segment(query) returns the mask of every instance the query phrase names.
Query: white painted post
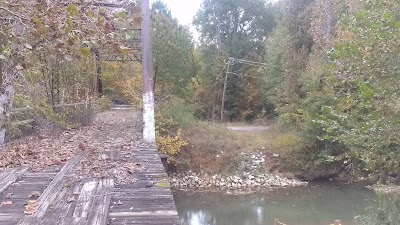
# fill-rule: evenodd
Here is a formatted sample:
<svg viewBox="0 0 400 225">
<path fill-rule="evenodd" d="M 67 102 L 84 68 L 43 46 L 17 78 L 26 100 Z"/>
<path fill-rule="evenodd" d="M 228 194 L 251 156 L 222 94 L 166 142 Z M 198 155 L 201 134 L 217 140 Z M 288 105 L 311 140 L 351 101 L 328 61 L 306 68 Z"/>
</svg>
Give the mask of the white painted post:
<svg viewBox="0 0 400 225">
<path fill-rule="evenodd" d="M 155 144 L 155 124 L 154 101 L 154 92 L 153 87 L 154 81 L 153 74 L 152 51 L 151 40 L 152 42 L 151 29 L 151 22 L 150 7 L 149 0 L 142 0 L 142 11 L 143 15 L 142 24 L 142 56 L 143 78 L 143 139 L 146 143 L 151 144 Z"/>
</svg>

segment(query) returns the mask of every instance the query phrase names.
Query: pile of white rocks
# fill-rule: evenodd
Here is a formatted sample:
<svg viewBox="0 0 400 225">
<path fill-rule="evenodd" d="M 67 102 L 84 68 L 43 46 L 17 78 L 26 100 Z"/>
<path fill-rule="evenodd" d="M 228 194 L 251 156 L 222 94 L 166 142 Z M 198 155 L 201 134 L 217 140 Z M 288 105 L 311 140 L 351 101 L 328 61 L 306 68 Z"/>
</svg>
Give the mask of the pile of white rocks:
<svg viewBox="0 0 400 225">
<path fill-rule="evenodd" d="M 396 185 L 380 185 L 376 184 L 378 185 L 367 186 L 367 188 L 372 190 L 379 194 L 389 195 L 393 194 L 396 195 L 400 195 L 400 186 Z"/>
<path fill-rule="evenodd" d="M 259 151 L 248 154 L 250 153 L 243 152 L 240 154 L 242 158 L 247 160 L 243 160 L 239 163 L 238 168 L 239 171 L 244 171 L 253 172 L 260 171 L 261 170 L 263 165 L 266 160 L 266 156 L 261 152 L 257 152 Z"/>
<path fill-rule="evenodd" d="M 305 186 L 309 183 L 293 179 L 284 178 L 277 175 L 269 174 L 253 175 L 249 174 L 241 176 L 226 176 L 216 175 L 210 176 L 206 174 L 198 174 L 190 172 L 186 174 L 174 175 L 171 178 L 171 187 L 178 189 L 185 189 L 208 188 L 230 188 L 234 189 L 245 188 L 268 187 L 288 187 Z"/>
</svg>

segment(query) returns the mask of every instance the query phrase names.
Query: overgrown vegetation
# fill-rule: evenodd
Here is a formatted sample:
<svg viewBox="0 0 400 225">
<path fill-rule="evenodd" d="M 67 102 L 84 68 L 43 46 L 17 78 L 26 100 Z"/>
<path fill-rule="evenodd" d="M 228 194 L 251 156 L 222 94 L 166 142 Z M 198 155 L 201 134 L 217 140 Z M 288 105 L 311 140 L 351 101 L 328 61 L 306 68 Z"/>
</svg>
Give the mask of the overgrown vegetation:
<svg viewBox="0 0 400 225">
<path fill-rule="evenodd" d="M 376 206 L 372 207 L 368 209 L 368 214 L 360 217 L 355 220 L 363 225 L 378 225 L 382 224 L 389 225 L 395 225 L 400 223 L 400 197 L 394 197 L 380 196 Z"/>
<path fill-rule="evenodd" d="M 338 163 L 345 167 L 371 174 L 377 174 L 383 179 L 389 175 L 399 174 L 399 137 L 399 107 L 398 80 L 399 72 L 396 68 L 398 63 L 398 42 L 400 21 L 397 12 L 399 5 L 397 1 L 338 1 L 284 1 L 288 5 L 282 12 L 278 27 L 269 39 L 270 47 L 267 52 L 268 64 L 278 69 L 270 69 L 267 73 L 265 89 L 267 101 L 272 103 L 283 125 L 299 129 L 305 139 L 313 145 L 312 151 L 308 148 L 304 149 L 303 154 L 307 153 L 305 160 L 317 164 L 327 164 Z M 305 164 L 298 167 L 309 169 Z"/>
<path fill-rule="evenodd" d="M 98 2 L 90 1 L 72 3 L 68 1 L 23 1 L 11 0 L 9 1 L 0 1 L 0 14 L 2 19 L 0 37 L 0 131 L 0 144 L 3 144 L 6 134 L 6 128 L 10 123 L 9 117 L 11 108 L 20 108 L 31 107 L 34 112 L 33 116 L 37 125 L 46 127 L 50 124 L 65 127 L 88 124 L 93 116 L 94 112 L 92 105 L 95 100 L 101 93 L 101 65 L 100 53 L 106 51 L 120 54 L 129 50 L 132 46 L 127 46 L 132 36 L 132 28 L 140 26 L 141 16 L 136 3 L 132 1 L 120 1 L 121 7 L 114 9 L 99 7 Z"/>
<path fill-rule="evenodd" d="M 329 171 L 352 171 L 355 176 L 367 176 L 384 181 L 388 177 L 400 174 L 399 157 L 400 138 L 399 76 L 399 3 L 394 0 L 375 1 L 319 0 L 284 0 L 274 4 L 261 1 L 235 1 L 215 0 L 205 1 L 194 19 L 194 23 L 201 36 L 198 46 L 194 48 L 189 44 L 191 36 L 187 34 L 179 56 L 186 56 L 184 60 L 174 57 L 161 46 L 169 46 L 174 50 L 171 40 L 177 40 L 185 34 L 166 8 L 157 2 L 155 12 L 158 16 L 153 21 L 158 28 L 168 24 L 171 38 L 157 39 L 155 52 L 156 64 L 163 68 L 156 76 L 169 78 L 159 79 L 158 88 L 166 91 L 158 92 L 162 102 L 169 102 L 170 95 L 180 99 L 181 105 L 172 104 L 160 111 L 180 125 L 186 124 L 182 134 L 191 143 L 184 149 L 193 149 L 199 161 L 207 155 L 215 155 L 218 151 L 227 147 L 234 149 L 242 145 L 234 141 L 225 146 L 217 144 L 222 139 L 227 141 L 228 137 L 214 138 L 225 131 L 214 132 L 212 128 L 189 122 L 193 120 L 192 115 L 201 120 L 219 120 L 225 79 L 227 75 L 225 103 L 223 118 L 230 121 L 253 121 L 259 118 L 277 118 L 280 126 L 294 134 L 277 137 L 276 144 L 282 137 L 287 147 L 279 148 L 287 169 L 304 171 L 311 173 Z M 227 65 L 227 57 L 263 63 L 256 66 L 238 63 Z M 207 140 L 209 146 L 200 147 L 203 143 L 195 142 L 202 139 Z M 200 166 L 207 167 L 211 164 L 202 161 Z M 275 150 L 272 143 L 268 150 Z M 209 153 L 201 155 L 205 148 Z M 188 109 L 195 111 L 191 116 Z M 161 31 L 157 29 L 156 34 L 161 35 Z M 203 135 L 204 131 L 213 135 Z M 199 136 L 196 140 L 190 136 Z"/>
<path fill-rule="evenodd" d="M 217 162 L 218 168 L 229 170 L 238 159 L 225 149 L 242 150 L 249 146 L 280 154 L 287 169 L 313 173 L 329 169 L 351 171 L 356 176 L 368 176 L 385 181 L 387 177 L 397 177 L 400 173 L 400 97 L 399 93 L 400 3 L 396 0 L 371 1 L 359 0 L 282 0 L 274 3 L 262 0 L 205 0 L 193 21 L 200 35 L 199 41 L 195 43 L 188 27 L 181 25 L 161 1 L 154 2 L 152 9 L 154 77 L 156 81 L 155 88 L 158 111 L 157 138 L 160 150 L 176 159 L 185 159 L 202 168 L 214 166 L 208 160 L 223 150 L 227 166 Z M 0 45 L 1 82 L 0 111 L 0 141 L 4 139 L 5 126 L 10 126 L 10 108 L 29 106 L 34 109 L 35 122 L 47 125 L 49 121 L 61 127 L 72 127 L 90 122 L 94 112 L 93 107 L 85 107 L 94 102 L 98 110 L 106 110 L 114 103 L 130 103 L 142 107 L 141 89 L 142 81 L 140 63 L 100 62 L 99 55 L 103 50 L 119 54 L 127 53 L 134 35 L 128 28 L 138 27 L 141 20 L 137 5 L 131 1 L 123 2 L 126 9 L 108 10 L 95 7 L 91 1 L 60 7 L 46 2 L 16 4 L 11 1 L 0 1 L 2 17 L 11 19 L 1 24 Z M 225 130 L 222 125 L 211 125 L 205 121 L 242 122 L 266 121 L 272 118 L 278 120 L 277 137 L 270 133 L 237 136 Z M 59 107 L 78 102 L 84 103 L 84 107 Z M 104 97 L 99 97 L 102 82 Z M 13 130 L 19 136 L 18 128 Z"/>
</svg>

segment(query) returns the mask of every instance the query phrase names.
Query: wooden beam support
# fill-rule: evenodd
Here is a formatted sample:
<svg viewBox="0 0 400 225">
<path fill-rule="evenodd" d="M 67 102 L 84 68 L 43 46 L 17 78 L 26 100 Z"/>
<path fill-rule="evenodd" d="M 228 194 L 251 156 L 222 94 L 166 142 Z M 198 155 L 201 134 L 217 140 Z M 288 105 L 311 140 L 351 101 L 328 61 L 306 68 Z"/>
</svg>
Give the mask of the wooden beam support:
<svg viewBox="0 0 400 225">
<path fill-rule="evenodd" d="M 83 155 L 79 154 L 70 159 L 59 172 L 39 198 L 36 202 L 37 208 L 37 212 L 33 215 L 26 215 L 19 221 L 18 225 L 31 225 L 33 220 L 43 218 L 43 217 L 51 203 L 52 203 L 62 189 L 63 187 L 62 185 L 66 175 L 81 159 Z"/>
<path fill-rule="evenodd" d="M 2 193 L 12 184 L 24 174 L 25 174 L 28 169 L 29 168 L 15 168 L 8 172 L 6 172 L 7 174 L 1 179 L 0 180 L 0 193 Z"/>
<path fill-rule="evenodd" d="M 152 39 L 151 32 L 152 29 L 151 24 L 151 20 L 149 0 L 142 0 L 142 11 L 143 15 L 142 26 L 142 56 L 143 78 L 143 136 L 143 140 L 147 143 L 151 144 L 155 144 L 155 125 L 154 102 L 154 95 L 153 84 L 154 84 L 152 56 L 152 48 L 151 43 Z"/>
</svg>

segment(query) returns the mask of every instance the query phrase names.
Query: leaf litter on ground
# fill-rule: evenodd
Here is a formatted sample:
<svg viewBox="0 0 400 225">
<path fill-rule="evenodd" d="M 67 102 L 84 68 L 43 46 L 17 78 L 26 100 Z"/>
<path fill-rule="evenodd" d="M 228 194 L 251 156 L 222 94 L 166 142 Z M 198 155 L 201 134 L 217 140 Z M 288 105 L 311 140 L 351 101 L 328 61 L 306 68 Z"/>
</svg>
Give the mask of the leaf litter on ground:
<svg viewBox="0 0 400 225">
<path fill-rule="evenodd" d="M 74 130 L 66 130 L 55 134 L 50 131 L 44 132 L 8 144 L 0 148 L 0 171 L 21 166 L 29 166 L 32 171 L 39 171 L 52 166 L 59 168 L 63 165 L 71 158 L 77 154 L 83 154 L 83 158 L 78 165 L 68 176 L 73 181 L 79 181 L 83 179 L 94 178 L 113 178 L 117 184 L 124 184 L 136 182 L 134 175 L 135 171 L 141 170 L 143 166 L 135 162 L 135 149 L 146 146 L 141 139 L 141 129 L 139 123 L 139 113 L 133 109 L 131 110 L 112 110 L 100 113 L 96 117 L 94 124 Z"/>
</svg>

